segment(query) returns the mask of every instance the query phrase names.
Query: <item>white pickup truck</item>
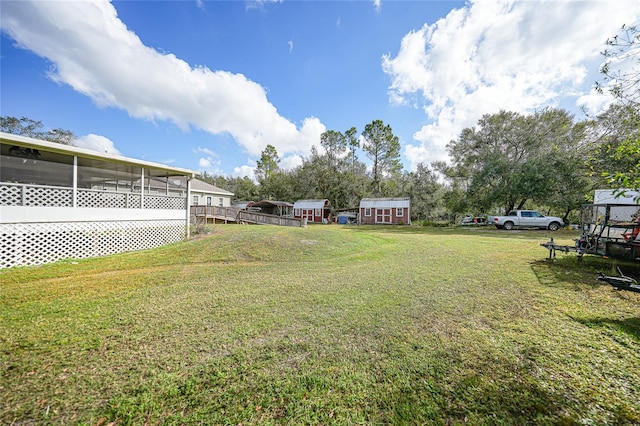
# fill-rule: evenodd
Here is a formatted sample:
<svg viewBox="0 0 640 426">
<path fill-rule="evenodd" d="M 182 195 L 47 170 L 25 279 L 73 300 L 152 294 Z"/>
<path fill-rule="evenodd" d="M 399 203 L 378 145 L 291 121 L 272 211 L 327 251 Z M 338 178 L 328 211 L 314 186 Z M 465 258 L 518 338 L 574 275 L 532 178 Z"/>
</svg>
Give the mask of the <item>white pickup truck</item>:
<svg viewBox="0 0 640 426">
<path fill-rule="evenodd" d="M 490 216 L 488 221 L 499 229 L 511 230 L 517 227 L 520 228 L 540 228 L 555 231 L 564 226 L 564 222 L 561 218 L 549 216 L 545 216 L 536 211 L 530 210 L 513 210 L 506 216 Z"/>
</svg>

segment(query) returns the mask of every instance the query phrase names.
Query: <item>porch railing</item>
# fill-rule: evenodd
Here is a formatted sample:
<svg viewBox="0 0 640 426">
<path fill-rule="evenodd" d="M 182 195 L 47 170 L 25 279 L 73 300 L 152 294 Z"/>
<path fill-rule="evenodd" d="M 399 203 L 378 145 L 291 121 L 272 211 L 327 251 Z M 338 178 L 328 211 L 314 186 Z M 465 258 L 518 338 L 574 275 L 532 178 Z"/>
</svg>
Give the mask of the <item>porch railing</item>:
<svg viewBox="0 0 640 426">
<path fill-rule="evenodd" d="M 78 188 L 76 196 L 76 206 L 86 208 L 121 208 L 138 209 L 142 208 L 149 209 L 186 209 L 186 196 L 154 195 L 126 192 L 119 192 L 102 190 L 84 189 Z M 0 183 L 0 206 L 23 206 L 46 207 L 73 207 L 73 188 L 41 185 L 6 183 Z"/>
</svg>

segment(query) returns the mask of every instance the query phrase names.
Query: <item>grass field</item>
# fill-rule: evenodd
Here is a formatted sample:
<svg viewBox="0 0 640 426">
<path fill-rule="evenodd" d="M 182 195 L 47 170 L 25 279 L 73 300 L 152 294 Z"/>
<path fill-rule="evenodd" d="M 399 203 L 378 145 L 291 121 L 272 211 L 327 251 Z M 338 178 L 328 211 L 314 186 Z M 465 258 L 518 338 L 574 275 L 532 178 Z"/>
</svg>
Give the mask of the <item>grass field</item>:
<svg viewBox="0 0 640 426">
<path fill-rule="evenodd" d="M 546 260 L 547 251 L 538 245 L 549 239 L 549 232 L 443 228 L 311 226 L 307 228 L 220 225 L 213 227 L 208 235 L 155 250 L 30 268 L 19 268 L 0 271 L 0 424 L 169 424 L 551 424 L 640 425 L 640 293 L 620 292 L 596 280 L 596 270 L 611 272 L 612 262 L 589 256 L 578 266 L 575 255 L 560 255 L 556 261 Z M 553 234 L 557 243 L 570 242 L 576 235 L 563 231 Z"/>
</svg>

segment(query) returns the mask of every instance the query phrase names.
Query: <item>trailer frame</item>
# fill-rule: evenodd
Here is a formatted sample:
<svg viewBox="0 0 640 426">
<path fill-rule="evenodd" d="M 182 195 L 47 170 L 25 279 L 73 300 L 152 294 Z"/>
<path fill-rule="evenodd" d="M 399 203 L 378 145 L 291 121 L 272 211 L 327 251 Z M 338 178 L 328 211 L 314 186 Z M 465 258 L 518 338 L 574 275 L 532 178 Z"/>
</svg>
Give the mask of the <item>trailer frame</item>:
<svg viewBox="0 0 640 426">
<path fill-rule="evenodd" d="M 549 259 L 556 258 L 556 251 L 567 253 L 576 252 L 580 262 L 585 254 L 601 256 L 607 258 L 615 258 L 640 261 L 640 204 L 585 204 L 581 206 L 580 227 L 582 233 L 573 246 L 556 244 L 553 239 L 540 245 L 549 250 Z"/>
</svg>

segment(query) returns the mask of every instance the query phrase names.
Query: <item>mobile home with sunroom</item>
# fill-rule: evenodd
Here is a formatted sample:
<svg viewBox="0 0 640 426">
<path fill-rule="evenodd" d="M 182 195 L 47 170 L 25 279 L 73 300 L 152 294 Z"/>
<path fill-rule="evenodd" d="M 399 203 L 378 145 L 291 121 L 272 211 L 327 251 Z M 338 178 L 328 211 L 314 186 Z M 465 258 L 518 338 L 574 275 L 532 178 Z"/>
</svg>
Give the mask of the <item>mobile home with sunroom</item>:
<svg viewBox="0 0 640 426">
<path fill-rule="evenodd" d="M 189 196 L 190 182 L 196 173 L 188 170 L 21 136 L 0 132 L 0 268 L 41 264 L 72 258 L 85 258 L 156 247 L 189 238 Z"/>
</svg>

